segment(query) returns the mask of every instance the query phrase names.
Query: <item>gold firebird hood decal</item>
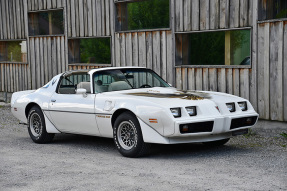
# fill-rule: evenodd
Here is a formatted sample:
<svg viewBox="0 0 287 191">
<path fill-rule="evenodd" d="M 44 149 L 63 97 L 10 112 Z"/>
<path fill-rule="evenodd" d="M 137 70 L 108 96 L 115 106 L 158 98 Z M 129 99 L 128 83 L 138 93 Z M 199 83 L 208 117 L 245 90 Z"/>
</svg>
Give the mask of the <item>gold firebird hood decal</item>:
<svg viewBox="0 0 287 191">
<path fill-rule="evenodd" d="M 178 98 L 188 100 L 200 100 L 207 99 L 211 98 L 209 94 L 201 92 L 195 91 L 187 91 L 177 90 L 176 92 L 172 93 L 154 93 L 154 91 L 146 92 L 129 93 L 125 93 L 128 95 L 141 96 L 147 97 L 162 98 Z"/>
</svg>

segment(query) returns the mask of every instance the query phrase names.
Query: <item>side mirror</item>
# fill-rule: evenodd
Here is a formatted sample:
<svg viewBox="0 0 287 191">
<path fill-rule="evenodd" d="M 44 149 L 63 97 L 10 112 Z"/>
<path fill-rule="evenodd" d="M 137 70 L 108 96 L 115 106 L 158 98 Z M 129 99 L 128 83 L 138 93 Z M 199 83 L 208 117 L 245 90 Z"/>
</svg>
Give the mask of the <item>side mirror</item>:
<svg viewBox="0 0 287 191">
<path fill-rule="evenodd" d="M 76 94 L 83 94 L 84 97 L 87 97 L 87 90 L 83 88 L 80 88 L 76 90 Z"/>
</svg>

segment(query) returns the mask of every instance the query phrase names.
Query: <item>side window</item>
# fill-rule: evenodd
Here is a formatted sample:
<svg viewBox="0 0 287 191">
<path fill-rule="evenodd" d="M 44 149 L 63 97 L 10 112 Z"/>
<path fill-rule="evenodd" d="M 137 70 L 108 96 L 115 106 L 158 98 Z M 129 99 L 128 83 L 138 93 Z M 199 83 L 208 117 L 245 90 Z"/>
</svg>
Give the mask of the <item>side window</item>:
<svg viewBox="0 0 287 191">
<path fill-rule="evenodd" d="M 75 94 L 77 88 L 82 88 L 87 90 L 87 93 L 91 93 L 90 84 L 90 78 L 89 74 L 85 73 L 76 73 L 64 77 L 61 81 L 57 92 L 60 94 Z"/>
<path fill-rule="evenodd" d="M 103 73 L 99 73 L 95 75 L 94 79 L 95 89 L 95 93 L 98 93 L 107 92 L 110 84 L 116 81 L 115 80 L 110 74 Z"/>
</svg>

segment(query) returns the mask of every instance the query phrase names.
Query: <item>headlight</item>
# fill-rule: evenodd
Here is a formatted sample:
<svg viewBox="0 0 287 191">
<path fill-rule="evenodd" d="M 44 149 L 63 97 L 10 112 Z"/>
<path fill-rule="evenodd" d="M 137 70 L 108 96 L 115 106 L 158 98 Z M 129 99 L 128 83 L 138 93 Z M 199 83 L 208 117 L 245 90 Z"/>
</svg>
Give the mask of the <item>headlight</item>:
<svg viewBox="0 0 287 191">
<path fill-rule="evenodd" d="M 186 107 L 186 109 L 187 113 L 191 116 L 196 116 L 197 114 L 196 107 L 194 106 L 189 106 L 191 107 Z"/>
<path fill-rule="evenodd" d="M 175 118 L 181 117 L 181 108 L 171 108 L 170 110 L 172 114 Z"/>
<path fill-rule="evenodd" d="M 226 103 L 226 105 L 229 111 L 231 112 L 235 112 L 235 103 Z"/>
<path fill-rule="evenodd" d="M 243 102 L 238 102 L 238 104 L 242 111 L 246 111 L 247 109 L 247 102 L 245 101 Z"/>
</svg>

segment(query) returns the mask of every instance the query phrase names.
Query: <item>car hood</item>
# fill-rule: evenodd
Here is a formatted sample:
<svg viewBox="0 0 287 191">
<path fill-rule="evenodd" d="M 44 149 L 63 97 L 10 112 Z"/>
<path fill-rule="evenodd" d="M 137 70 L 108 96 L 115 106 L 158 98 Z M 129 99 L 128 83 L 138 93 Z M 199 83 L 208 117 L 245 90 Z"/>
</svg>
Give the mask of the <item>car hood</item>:
<svg viewBox="0 0 287 191">
<path fill-rule="evenodd" d="M 205 103 L 212 102 L 216 104 L 245 100 L 239 97 L 228 94 L 216 92 L 208 91 L 193 91 L 191 90 L 187 91 L 179 90 L 175 88 L 169 87 L 171 88 L 156 87 L 154 88 L 138 89 L 126 90 L 118 92 L 112 92 L 116 95 L 120 97 L 124 97 L 124 99 L 139 99 L 142 101 L 146 101 L 161 105 L 162 106 L 167 106 L 171 107 L 176 106 L 184 106 L 192 104 L 197 105 L 198 103 L 207 102 Z"/>
</svg>

